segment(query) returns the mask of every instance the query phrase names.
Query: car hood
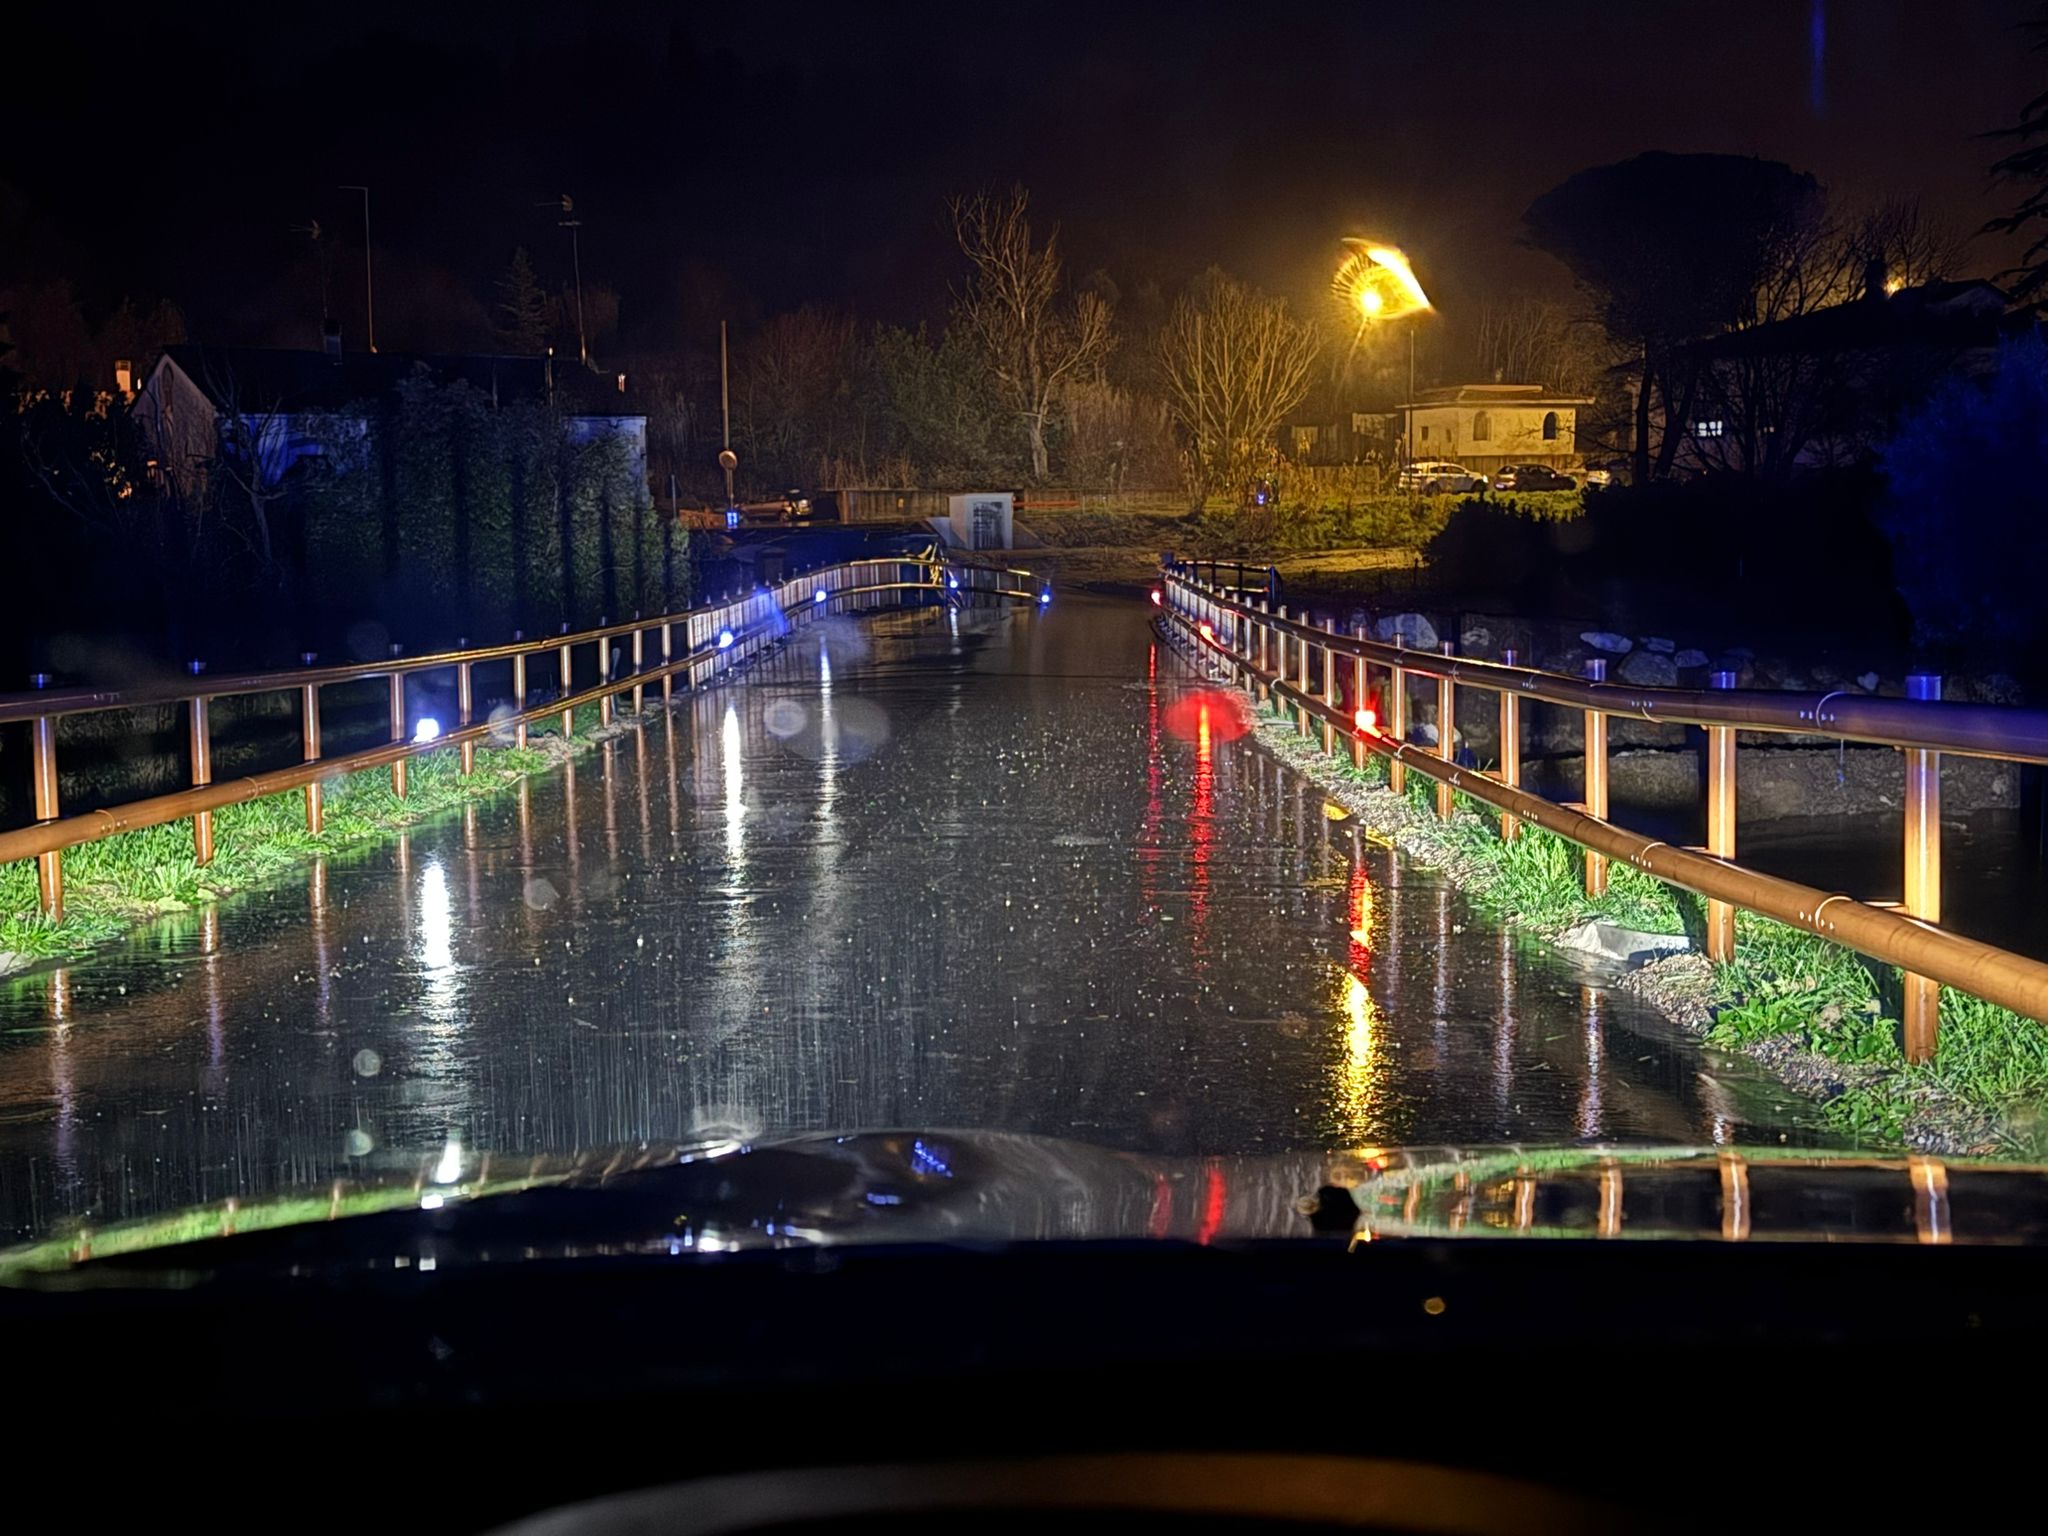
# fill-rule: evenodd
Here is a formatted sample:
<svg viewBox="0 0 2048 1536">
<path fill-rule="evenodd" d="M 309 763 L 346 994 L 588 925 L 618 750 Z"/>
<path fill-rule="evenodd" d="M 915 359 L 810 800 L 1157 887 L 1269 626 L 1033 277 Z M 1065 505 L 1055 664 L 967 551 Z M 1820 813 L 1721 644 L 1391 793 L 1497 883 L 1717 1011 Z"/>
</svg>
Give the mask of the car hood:
<svg viewBox="0 0 2048 1536">
<path fill-rule="evenodd" d="M 763 1144 L 655 1145 L 563 1159 L 466 1156 L 452 1147 L 414 1169 L 266 1201 L 230 1201 L 145 1220 L 70 1231 L 0 1253 L 0 1280 L 18 1283 L 56 1274 L 185 1274 L 246 1266 L 308 1270 L 336 1264 L 450 1265 L 639 1254 L 674 1256 L 802 1246 L 1152 1240 L 1207 1244 L 1289 1239 L 1364 1242 L 1426 1237 L 2011 1244 L 2048 1242 L 2048 1171 L 2036 1166 L 1920 1157 L 1702 1147 L 1357 1148 L 1323 1153 L 1173 1159 L 1042 1137 L 971 1131 L 905 1131 L 800 1137 Z"/>
</svg>

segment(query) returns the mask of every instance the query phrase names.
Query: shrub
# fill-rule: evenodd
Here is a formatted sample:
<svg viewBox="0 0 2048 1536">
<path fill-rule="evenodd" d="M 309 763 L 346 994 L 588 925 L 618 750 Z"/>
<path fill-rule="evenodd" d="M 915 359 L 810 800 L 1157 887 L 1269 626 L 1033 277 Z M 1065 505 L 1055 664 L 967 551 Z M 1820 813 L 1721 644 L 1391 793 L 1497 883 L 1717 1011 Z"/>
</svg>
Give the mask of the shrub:
<svg viewBox="0 0 2048 1536">
<path fill-rule="evenodd" d="M 2048 675 L 2048 620 L 2040 594 L 2042 571 L 2048 571 L 2048 347 L 2031 339 L 2001 346 L 1995 371 L 1984 384 L 1954 376 L 1903 424 L 1880 458 L 1886 488 L 1877 516 L 1893 550 L 1898 589 L 1911 615 L 1915 641 L 1938 659 L 1963 659 L 1974 653 L 2008 670 L 2027 670 L 2033 683 Z"/>
</svg>

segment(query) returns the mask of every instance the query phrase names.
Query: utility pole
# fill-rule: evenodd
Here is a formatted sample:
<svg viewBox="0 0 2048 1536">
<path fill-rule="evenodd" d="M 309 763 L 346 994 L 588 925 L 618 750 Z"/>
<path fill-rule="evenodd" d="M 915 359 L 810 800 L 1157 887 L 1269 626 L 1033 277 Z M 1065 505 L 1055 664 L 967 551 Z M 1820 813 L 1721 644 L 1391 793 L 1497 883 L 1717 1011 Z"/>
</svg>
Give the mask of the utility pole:
<svg viewBox="0 0 2048 1536">
<path fill-rule="evenodd" d="M 570 230 L 572 243 L 572 259 L 579 346 L 579 360 L 587 367 L 589 359 L 580 276 L 580 220 L 573 217 L 558 219 L 558 226 Z M 573 199 L 569 194 L 561 194 L 555 201 L 539 203 L 536 207 L 556 207 L 564 215 L 573 215 L 574 206 Z"/>
<path fill-rule="evenodd" d="M 728 334 L 727 322 L 722 320 L 720 324 L 721 358 L 721 401 L 723 428 L 723 446 L 718 459 L 726 480 L 729 527 L 737 520 L 732 510 L 736 506 L 733 475 L 737 465 L 737 459 L 731 448 L 730 426 Z"/>
<path fill-rule="evenodd" d="M 572 240 L 572 269 L 574 277 L 579 343 L 579 360 L 587 366 L 588 362 L 588 352 L 583 303 L 580 280 L 580 220 L 562 220 L 562 226 L 570 229 Z M 570 201 L 565 196 L 564 205 Z"/>
<path fill-rule="evenodd" d="M 367 342 L 369 350 L 373 353 L 377 350 L 374 333 L 374 291 L 370 221 L 370 188 L 366 185 L 342 185 L 339 189 L 356 191 L 361 194 L 363 207 L 363 224 L 365 243 L 366 314 L 367 318 Z"/>
<path fill-rule="evenodd" d="M 1410 462 L 1414 461 L 1412 414 L 1415 397 L 1416 328 L 1411 322 L 1408 329 L 1409 339 L 1407 406 L 1405 413 L 1404 434 L 1407 440 L 1405 457 Z"/>
</svg>

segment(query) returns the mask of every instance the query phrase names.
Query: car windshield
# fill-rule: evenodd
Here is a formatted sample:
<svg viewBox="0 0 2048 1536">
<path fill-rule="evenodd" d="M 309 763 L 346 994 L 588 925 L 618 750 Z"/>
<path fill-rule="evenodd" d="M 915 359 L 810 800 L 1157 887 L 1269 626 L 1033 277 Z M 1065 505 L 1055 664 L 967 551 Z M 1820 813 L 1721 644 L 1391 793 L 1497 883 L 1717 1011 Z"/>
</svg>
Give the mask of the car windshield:
<svg viewBox="0 0 2048 1536">
<path fill-rule="evenodd" d="M 1897 46 L 1769 23 L 1769 83 L 1653 6 L 1591 5 L 1593 59 L 1533 72 L 1439 17 L 1330 10 L 1279 48 L 1252 12 L 1207 5 L 921 23 L 883 8 L 512 8 L 488 25 L 433 6 L 238 21 L 204 3 L 115 27 L 91 7 L 38 16 L 12 71 L 37 147 L 0 177 L 0 517 L 10 558 L 0 636 L 0 1245 L 56 1269 L 135 1247 L 387 1208 L 484 1207 L 499 1190 L 716 1160 L 755 1171 L 700 1190 L 745 1232 L 822 1161 L 861 1192 L 801 1231 L 836 1237 L 1311 1237 L 1316 1190 L 1345 1190 L 1344 1232 L 1745 1236 L 1732 1168 L 1883 1169 L 1911 1211 L 1980 1163 L 2048 1158 L 2048 639 L 2041 159 L 2043 60 L 2001 16 L 1943 23 L 1939 70 Z M 1700 89 L 1638 90 L 1672 58 L 1695 60 Z M 1900 1230 L 2032 1237 L 1975 1207 L 1975 1227 Z M 1686 1222 L 1634 1193 L 1684 1184 Z"/>
</svg>

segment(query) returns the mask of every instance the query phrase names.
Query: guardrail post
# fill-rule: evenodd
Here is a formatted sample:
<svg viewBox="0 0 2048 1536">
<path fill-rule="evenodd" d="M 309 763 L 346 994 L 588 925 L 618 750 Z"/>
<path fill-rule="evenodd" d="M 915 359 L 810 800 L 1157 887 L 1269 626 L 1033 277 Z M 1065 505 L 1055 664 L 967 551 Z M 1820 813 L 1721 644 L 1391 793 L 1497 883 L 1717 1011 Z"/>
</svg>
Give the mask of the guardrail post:
<svg viewBox="0 0 2048 1536">
<path fill-rule="evenodd" d="M 391 740 L 402 744 L 406 739 L 406 707 L 404 674 L 394 669 L 389 675 L 389 703 Z M 392 788 L 395 796 L 402 799 L 407 796 L 408 764 L 406 757 L 400 755 L 391 765 Z M 399 655 L 401 647 L 395 644 L 390 648 L 394 662 Z"/>
<path fill-rule="evenodd" d="M 667 670 L 672 661 L 672 622 L 664 621 L 660 628 L 661 650 L 661 660 L 664 671 L 661 682 L 663 699 L 665 704 L 672 699 L 673 676 Z"/>
<path fill-rule="evenodd" d="M 1939 924 L 1941 913 L 1940 753 L 1910 749 L 1905 751 L 1904 848 L 1903 906 L 1908 914 L 1929 924 Z M 1938 1046 L 1940 984 L 1929 978 L 1909 972 L 1903 974 L 1903 1049 L 1908 1062 L 1923 1063 L 1934 1059 Z M 1906 692 L 1909 699 L 1935 701 L 1941 697 L 1942 678 L 1936 674 L 1910 674 L 1906 679 Z"/>
<path fill-rule="evenodd" d="M 465 661 L 457 664 L 457 699 L 459 728 L 467 728 L 473 721 L 473 703 L 472 664 Z M 475 766 L 475 742 L 466 738 L 459 747 L 460 769 L 464 775 L 472 774 Z M 466 649 L 469 643 L 466 636 L 458 641 L 458 649 Z"/>
<path fill-rule="evenodd" d="M 598 679 L 601 689 L 611 681 L 612 673 L 611 661 L 613 648 L 611 637 L 607 635 L 600 635 L 596 642 Z M 603 691 L 599 698 L 600 726 L 611 725 L 613 714 L 613 695 L 608 691 Z M 602 631 L 608 624 L 608 616 L 600 616 L 599 627 Z"/>
<path fill-rule="evenodd" d="M 636 715 L 642 713 L 644 706 L 644 683 L 638 680 L 643 667 L 644 654 L 643 631 L 636 625 L 640 616 L 635 613 L 636 627 L 632 633 L 630 659 L 635 681 L 632 691 L 632 707 Z"/>
<path fill-rule="evenodd" d="M 1520 788 L 1520 753 L 1519 694 L 1512 685 L 1503 685 L 1499 695 L 1499 764 L 1502 781 L 1510 787 Z M 1520 821 L 1513 813 L 1502 812 L 1499 819 L 1501 836 L 1504 841 L 1514 840 L 1519 834 Z M 1512 667 L 1518 664 L 1518 652 L 1512 647 L 1502 649 L 1501 658 L 1504 665 Z"/>
<path fill-rule="evenodd" d="M 1736 852 L 1737 754 L 1735 728 L 1727 726 L 1707 726 L 1707 778 L 1706 849 L 1711 855 L 1732 860 Z M 1733 959 L 1735 948 L 1735 909 L 1732 904 L 1709 899 L 1706 908 L 1705 950 L 1711 960 L 1724 963 Z M 1720 691 L 1733 690 L 1738 680 L 1733 670 L 1716 670 L 1709 675 L 1709 688 Z"/>
<path fill-rule="evenodd" d="M 1323 699 L 1325 704 L 1335 710 L 1339 701 L 1339 690 L 1336 684 L 1336 656 L 1332 648 L 1327 644 L 1322 647 L 1323 667 Z M 1326 754 L 1333 754 L 1335 746 L 1335 726 L 1327 716 L 1323 723 L 1323 747 Z M 1325 632 L 1334 636 L 1336 630 L 1335 619 L 1325 619 Z"/>
<path fill-rule="evenodd" d="M 192 785 L 196 788 L 211 784 L 211 755 L 208 698 L 196 692 L 188 701 L 188 734 Z M 201 810 L 193 814 L 194 863 L 203 866 L 210 863 L 214 853 L 213 819 L 211 811 Z M 188 663 L 188 672 L 196 678 L 204 672 L 205 664 L 197 658 Z"/>
<path fill-rule="evenodd" d="M 33 810 L 37 821 L 55 820 L 60 815 L 55 740 L 57 717 L 53 715 L 38 715 L 31 725 Z M 51 921 L 62 920 L 63 910 L 62 849 L 38 855 L 38 896 L 41 913 Z M 47 672 L 32 675 L 31 686 L 38 690 L 47 688 L 52 680 Z"/>
<path fill-rule="evenodd" d="M 1585 711 L 1584 780 L 1584 804 L 1588 815 L 1604 821 L 1608 816 L 1607 719 L 1603 712 L 1590 708 Z M 1589 849 L 1584 851 L 1584 886 L 1588 897 L 1599 897 L 1607 891 L 1608 871 L 1606 857 Z M 1586 678 L 1597 683 L 1606 679 L 1606 661 L 1600 658 L 1589 658 L 1585 665 Z"/>
<path fill-rule="evenodd" d="M 1397 746 L 1405 744 L 1407 737 L 1408 704 L 1406 670 L 1397 664 L 1390 667 L 1387 731 Z M 1405 791 L 1405 764 L 1396 756 L 1389 761 L 1389 788 L 1398 795 Z M 1397 650 L 1405 649 L 1406 640 L 1397 632 L 1392 639 Z"/>
<path fill-rule="evenodd" d="M 1306 738 L 1312 733 L 1311 716 L 1305 701 L 1311 695 L 1310 680 L 1310 643 L 1306 637 L 1301 637 L 1298 643 L 1298 668 L 1296 686 L 1302 701 L 1298 714 L 1299 733 Z M 1310 621 L 1305 609 L 1298 617 L 1297 621 L 1306 627 Z"/>
<path fill-rule="evenodd" d="M 1438 681 L 1438 754 L 1448 765 L 1456 763 L 1455 690 L 1447 666 Z M 1449 783 L 1440 781 L 1436 787 L 1436 809 L 1440 819 L 1449 820 L 1453 813 L 1453 790 Z M 1455 642 L 1446 640 L 1441 645 L 1442 654 L 1447 658 L 1456 655 Z"/>
<path fill-rule="evenodd" d="M 572 650 L 570 644 L 564 643 L 558 647 L 558 670 L 561 696 L 565 699 L 571 697 L 573 669 Z M 563 738 L 568 741 L 573 735 L 573 706 L 561 709 L 560 716 Z M 567 634 L 570 626 L 565 621 L 562 627 L 562 633 Z"/>
<path fill-rule="evenodd" d="M 1271 628 L 1265 620 L 1272 612 L 1271 599 L 1261 599 L 1258 607 L 1262 618 L 1257 625 L 1258 643 L 1258 664 L 1261 675 L 1257 683 L 1262 696 L 1271 698 L 1271 690 L 1268 678 L 1272 672 L 1271 655 Z"/>
<path fill-rule="evenodd" d="M 1369 750 L 1363 729 L 1358 724 L 1360 713 L 1368 708 L 1368 674 L 1366 661 L 1362 655 L 1353 658 L 1352 666 L 1353 730 L 1353 766 L 1362 772 L 1369 757 Z M 1362 623 L 1354 627 L 1354 638 L 1363 641 L 1367 636 L 1366 628 Z"/>
<path fill-rule="evenodd" d="M 1276 648 L 1276 662 L 1275 673 L 1277 681 L 1282 683 L 1289 682 L 1292 676 L 1291 641 L 1287 633 L 1276 625 L 1274 632 Z M 1276 618 L 1283 623 L 1288 619 L 1287 605 L 1279 603 L 1276 607 Z M 1276 707 L 1286 709 L 1284 696 L 1275 690 Z"/>
<path fill-rule="evenodd" d="M 320 686 L 309 682 L 301 686 L 302 732 L 302 761 L 316 762 L 322 756 L 319 705 Z M 306 822 L 309 835 L 317 837 L 324 833 L 324 803 L 323 786 L 317 778 L 304 785 L 304 799 Z M 317 653 L 306 652 L 301 655 L 302 663 L 310 667 L 317 659 Z"/>
<path fill-rule="evenodd" d="M 515 714 L 520 717 L 515 729 L 516 746 L 521 750 L 527 749 L 528 741 L 528 724 L 524 717 L 527 706 L 527 654 L 522 651 L 513 656 L 513 689 Z M 514 629 L 514 643 L 523 642 L 523 630 Z"/>
</svg>

